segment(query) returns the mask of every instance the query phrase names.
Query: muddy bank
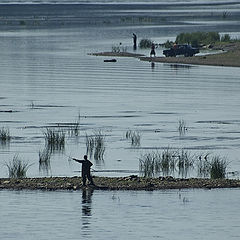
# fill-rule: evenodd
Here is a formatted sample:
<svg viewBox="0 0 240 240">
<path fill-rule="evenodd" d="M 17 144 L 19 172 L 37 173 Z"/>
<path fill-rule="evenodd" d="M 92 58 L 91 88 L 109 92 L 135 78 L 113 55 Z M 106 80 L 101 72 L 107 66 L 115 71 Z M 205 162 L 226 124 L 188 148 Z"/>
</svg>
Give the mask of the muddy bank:
<svg viewBox="0 0 240 240">
<path fill-rule="evenodd" d="M 122 177 L 116 177 L 112 178 L 108 177 L 94 177 L 94 181 L 97 186 L 88 186 L 95 189 L 110 190 L 150 190 L 173 189 L 200 188 L 206 189 L 217 188 L 240 188 L 240 180 L 224 179 L 219 179 L 215 180 L 207 179 L 195 178 L 183 179 L 170 177 L 148 178 L 144 178 L 133 175 L 134 176 Z M 23 190 L 78 190 L 82 189 L 82 182 L 80 177 L 49 177 L 47 178 L 35 178 L 13 179 L 4 178 L 0 179 L 0 189 Z"/>
<path fill-rule="evenodd" d="M 237 43 L 233 43 L 225 44 L 214 46 L 213 47 L 214 50 L 218 49 L 219 50 L 220 49 L 224 52 L 217 54 L 211 54 L 202 56 L 186 57 L 181 56 L 175 57 L 147 57 L 140 54 L 137 54 L 125 52 L 118 53 L 108 52 L 106 52 L 96 53 L 90 54 L 95 56 L 128 57 L 133 57 L 138 58 L 143 61 L 156 62 L 168 63 L 187 64 L 202 65 L 217 66 L 240 67 L 240 44 L 239 42 Z"/>
</svg>

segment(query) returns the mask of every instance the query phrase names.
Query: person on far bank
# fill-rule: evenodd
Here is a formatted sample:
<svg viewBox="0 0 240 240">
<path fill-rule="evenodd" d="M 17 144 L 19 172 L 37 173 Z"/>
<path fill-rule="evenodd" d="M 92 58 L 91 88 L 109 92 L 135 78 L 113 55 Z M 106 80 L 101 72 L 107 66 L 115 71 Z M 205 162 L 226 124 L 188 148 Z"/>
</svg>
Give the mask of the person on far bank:
<svg viewBox="0 0 240 240">
<path fill-rule="evenodd" d="M 137 36 L 134 32 L 133 34 L 133 49 L 136 50 L 137 48 Z"/>
<path fill-rule="evenodd" d="M 84 159 L 82 160 L 81 160 L 75 158 L 71 158 L 76 161 L 77 161 L 77 162 L 82 164 L 82 178 L 83 186 L 86 186 L 86 180 L 88 179 L 90 183 L 90 184 L 95 186 L 94 182 L 93 181 L 92 177 L 90 173 L 91 166 L 93 165 L 92 162 L 87 159 L 87 155 L 84 155 Z"/>
<path fill-rule="evenodd" d="M 152 54 L 155 58 L 156 54 L 155 49 L 155 45 L 156 44 L 152 43 L 151 48 L 150 57 L 152 57 Z"/>
</svg>

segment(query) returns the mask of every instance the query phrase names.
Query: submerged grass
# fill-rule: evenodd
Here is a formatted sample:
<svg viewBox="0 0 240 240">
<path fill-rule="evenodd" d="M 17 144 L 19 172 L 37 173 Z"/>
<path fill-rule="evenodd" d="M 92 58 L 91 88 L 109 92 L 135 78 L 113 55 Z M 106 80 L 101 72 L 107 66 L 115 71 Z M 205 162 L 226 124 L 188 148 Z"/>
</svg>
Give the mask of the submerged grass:
<svg viewBox="0 0 240 240">
<path fill-rule="evenodd" d="M 45 150 L 40 150 L 39 153 L 39 171 L 42 172 L 42 171 L 47 173 L 47 175 L 50 169 L 50 166 L 51 152 L 48 148 L 43 149 Z"/>
<path fill-rule="evenodd" d="M 188 150 L 184 149 L 175 150 L 170 148 L 166 148 L 161 152 L 155 151 L 141 155 L 139 159 L 139 170 L 141 174 L 145 177 L 152 177 L 156 175 L 163 174 L 163 176 L 172 175 L 176 173 L 183 178 L 186 178 L 191 170 L 197 169 L 198 176 L 203 178 L 209 177 L 212 179 L 221 179 L 226 177 L 226 171 L 228 163 L 225 158 L 223 158 L 216 156 L 209 157 L 210 154 L 208 152 L 204 157 L 201 155 L 199 156 L 191 154 Z"/>
<path fill-rule="evenodd" d="M 54 129 L 46 128 L 46 131 L 44 132 L 46 147 L 51 151 L 59 151 L 64 150 L 65 144 L 65 134 L 62 129 Z"/>
<path fill-rule="evenodd" d="M 31 165 L 28 163 L 22 160 L 17 156 L 19 155 L 15 155 L 10 163 L 6 163 L 6 165 L 8 169 L 9 178 L 25 178 L 28 169 Z"/>
<path fill-rule="evenodd" d="M 0 140 L 1 144 L 5 144 L 9 142 L 11 138 L 9 128 L 2 127 L 0 130 Z"/>
<path fill-rule="evenodd" d="M 187 129 L 186 124 L 187 123 L 183 120 L 179 120 L 178 125 L 178 131 L 180 135 L 184 135 L 185 134 Z"/>
<path fill-rule="evenodd" d="M 101 160 L 104 158 L 105 148 L 105 137 L 102 133 L 100 129 L 99 131 L 94 132 L 94 135 L 90 136 L 89 137 L 86 133 L 86 140 L 87 154 L 90 155 L 90 158 L 94 157 L 95 160 Z"/>
<path fill-rule="evenodd" d="M 128 130 L 125 135 L 127 137 L 125 138 L 131 141 L 131 145 L 134 146 L 140 146 L 141 138 L 141 136 L 139 132 L 140 131 Z"/>
</svg>

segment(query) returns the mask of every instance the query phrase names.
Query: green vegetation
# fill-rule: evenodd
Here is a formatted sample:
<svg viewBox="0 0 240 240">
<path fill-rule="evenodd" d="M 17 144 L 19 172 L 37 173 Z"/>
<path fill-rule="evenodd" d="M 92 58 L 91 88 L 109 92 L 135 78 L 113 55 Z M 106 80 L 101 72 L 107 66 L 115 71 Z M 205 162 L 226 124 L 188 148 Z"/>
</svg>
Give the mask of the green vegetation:
<svg viewBox="0 0 240 240">
<path fill-rule="evenodd" d="M 0 130 L 0 140 L 1 144 L 5 144 L 9 142 L 11 138 L 9 129 L 4 127 L 3 126 Z"/>
<path fill-rule="evenodd" d="M 184 135 L 187 129 L 186 124 L 187 123 L 183 120 L 179 120 L 178 129 L 180 135 Z"/>
<path fill-rule="evenodd" d="M 180 149 L 176 150 L 167 148 L 161 152 L 155 151 L 141 155 L 139 159 L 139 169 L 141 174 L 145 177 L 152 177 L 156 175 L 163 174 L 163 176 L 173 175 L 176 173 L 183 178 L 186 178 L 190 170 L 196 169 L 199 176 L 204 178 L 209 177 L 212 179 L 225 178 L 226 174 L 227 162 L 225 159 L 218 156 L 213 156 L 209 159 L 209 153 L 205 154 L 204 158 L 200 155 L 193 155 L 188 151 L 184 149 Z"/>
<path fill-rule="evenodd" d="M 12 161 L 8 163 L 6 163 L 6 165 L 8 169 L 9 178 L 25 178 L 28 169 L 31 165 L 29 163 L 25 162 L 20 159 L 19 159 L 18 155 L 15 155 Z"/>
<path fill-rule="evenodd" d="M 229 34 L 225 34 L 222 36 L 217 32 L 193 32 L 191 33 L 181 33 L 177 35 L 175 42 L 178 44 L 189 44 L 193 46 L 194 47 L 198 47 L 215 44 L 223 43 L 227 43 L 240 41 L 239 39 L 232 39 Z M 166 48 L 169 48 L 173 46 L 174 42 L 168 40 L 162 45 Z"/>
<path fill-rule="evenodd" d="M 176 43 L 179 44 L 190 44 L 194 47 L 198 47 L 202 45 L 206 45 L 215 43 L 220 41 L 220 37 L 219 33 L 215 32 L 195 32 L 191 33 L 182 33 L 176 36 Z"/>
<path fill-rule="evenodd" d="M 220 179 L 225 178 L 226 174 L 227 163 L 226 160 L 218 156 L 214 156 L 210 164 L 210 175 L 211 179 Z"/>
<path fill-rule="evenodd" d="M 140 48 L 151 48 L 153 41 L 149 39 L 141 39 L 139 45 Z"/>
<path fill-rule="evenodd" d="M 45 138 L 45 142 L 48 149 L 52 151 L 59 150 L 63 150 L 65 146 L 65 133 L 60 129 L 54 129 L 46 128 L 46 132 L 44 132 Z"/>
<path fill-rule="evenodd" d="M 94 157 L 94 159 L 97 160 L 101 160 L 104 158 L 105 148 L 105 137 L 100 130 L 95 132 L 93 136 L 88 136 L 86 133 L 86 140 L 87 154 L 91 155 L 90 156 L 91 159 L 93 155 Z"/>
<path fill-rule="evenodd" d="M 43 149 L 45 150 L 40 150 L 39 153 L 39 171 L 42 172 L 40 171 L 45 171 L 47 174 L 50 168 L 50 164 L 51 152 L 48 148 Z"/>
<path fill-rule="evenodd" d="M 128 130 L 126 133 L 126 139 L 131 140 L 131 145 L 134 146 L 139 146 L 140 144 L 141 136 L 139 132 L 137 131 Z"/>
<path fill-rule="evenodd" d="M 165 148 L 162 152 L 156 151 L 144 154 L 139 159 L 139 169 L 141 173 L 142 173 L 144 177 L 151 177 L 157 174 L 161 173 L 165 176 L 172 174 L 176 172 L 183 177 L 186 177 L 188 173 L 190 168 L 193 168 L 194 162 L 194 158 L 188 151 L 184 149 L 176 150 L 169 148 Z"/>
</svg>

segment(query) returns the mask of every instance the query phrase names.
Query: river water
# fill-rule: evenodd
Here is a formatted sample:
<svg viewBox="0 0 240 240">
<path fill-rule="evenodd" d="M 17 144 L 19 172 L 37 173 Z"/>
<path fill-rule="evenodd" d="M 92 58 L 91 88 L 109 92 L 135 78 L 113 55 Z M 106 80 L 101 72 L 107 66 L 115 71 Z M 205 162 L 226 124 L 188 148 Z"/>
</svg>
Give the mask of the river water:
<svg viewBox="0 0 240 240">
<path fill-rule="evenodd" d="M 240 235 L 239 228 L 240 213 L 239 206 L 240 190 L 228 189 L 226 190 L 193 190 L 181 191 L 173 190 L 148 192 L 142 191 L 137 192 L 133 191 L 118 191 L 70 192 L 19 191 L 1 191 L 0 195 L 1 207 L 0 234 L 2 239 L 60 239 L 149 239 L 162 239 L 171 240 L 180 239 L 193 240 L 204 239 L 208 240 L 229 239 L 239 239 Z"/>
<path fill-rule="evenodd" d="M 222 34 L 227 33 L 234 37 L 239 37 L 239 26 L 240 6 L 238 1 L 190 1 L 153 1 L 149 3 L 118 1 L 111 3 L 71 1 L 75 4 L 59 4 L 67 1 L 52 1 L 31 1 L 35 4 L 25 5 L 26 1 L 15 1 L 15 5 L 7 1 L 1 1 L 0 16 L 0 49 L 1 53 L 0 66 L 1 79 L 0 84 L 0 127 L 9 128 L 12 139 L 9 143 L 0 145 L 0 177 L 8 177 L 6 165 L 16 155 L 32 164 L 27 173 L 28 177 L 49 176 L 71 176 L 78 175 L 79 165 L 68 160 L 68 156 L 81 158 L 86 152 L 86 136 L 100 130 L 105 136 L 105 152 L 103 160 L 93 160 L 95 170 L 138 170 L 140 156 L 145 153 L 166 148 L 184 148 L 194 154 L 214 154 L 226 157 L 229 162 L 228 171 L 240 171 L 240 137 L 240 95 L 239 68 L 166 64 L 160 63 L 154 65 L 131 58 L 118 58 L 116 63 L 107 63 L 102 61 L 108 57 L 96 57 L 87 54 L 102 51 L 111 51 L 113 47 L 120 47 L 132 52 L 132 32 L 136 33 L 139 39 L 148 38 L 159 44 L 169 39 L 173 41 L 178 33 L 198 30 L 218 31 Z M 239 190 L 229 190 L 207 191 L 202 190 L 174 191 L 138 192 L 81 192 L 1 191 L 1 239 L 76 239 L 80 238 L 105 239 L 141 239 L 145 238 L 182 239 L 202 239 L 204 233 L 204 239 L 239 239 L 238 227 L 239 217 L 238 204 Z M 47 171 L 41 171 L 39 164 L 39 151 L 45 148 L 44 132 L 47 127 L 69 126 L 77 121 L 80 114 L 80 133 L 77 137 L 66 134 L 65 150 L 53 153 Z M 127 130 L 138 131 L 141 135 L 141 145 L 133 146 L 125 137 Z M 178 129 L 178 120 L 185 120 L 188 130 L 184 135 L 180 135 Z M 148 55 L 150 50 L 142 50 L 138 48 L 136 52 Z M 116 175 L 116 173 L 94 173 L 105 176 Z M 162 48 L 157 48 L 157 55 L 162 55 Z M 38 3 L 51 3 L 51 5 L 42 5 Z"/>
</svg>

